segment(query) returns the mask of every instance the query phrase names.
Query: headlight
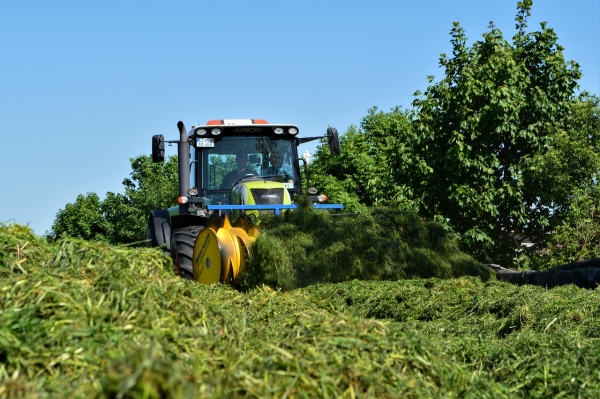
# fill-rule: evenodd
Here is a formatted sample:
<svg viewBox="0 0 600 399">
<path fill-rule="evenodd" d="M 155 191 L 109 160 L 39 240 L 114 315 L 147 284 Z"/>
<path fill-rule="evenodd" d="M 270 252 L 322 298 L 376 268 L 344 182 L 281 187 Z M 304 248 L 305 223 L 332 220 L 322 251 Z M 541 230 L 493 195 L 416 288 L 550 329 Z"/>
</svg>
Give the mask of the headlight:
<svg viewBox="0 0 600 399">
<path fill-rule="evenodd" d="M 274 133 L 277 134 L 282 134 L 284 131 L 284 129 L 280 127 L 278 127 L 274 129 Z"/>
<path fill-rule="evenodd" d="M 291 128 L 289 128 L 288 133 L 294 135 L 298 134 L 298 129 L 293 127 Z"/>
<path fill-rule="evenodd" d="M 202 135 L 206 135 L 207 134 L 207 130 L 205 129 L 198 129 L 196 132 L 196 134 L 202 136 Z"/>
<path fill-rule="evenodd" d="M 188 195 L 193 196 L 199 195 L 198 194 L 198 189 L 196 188 L 192 188 L 187 191 Z"/>
<path fill-rule="evenodd" d="M 211 130 L 211 134 L 217 136 L 215 135 L 220 135 L 221 133 L 221 129 L 219 128 L 215 128 Z"/>
</svg>

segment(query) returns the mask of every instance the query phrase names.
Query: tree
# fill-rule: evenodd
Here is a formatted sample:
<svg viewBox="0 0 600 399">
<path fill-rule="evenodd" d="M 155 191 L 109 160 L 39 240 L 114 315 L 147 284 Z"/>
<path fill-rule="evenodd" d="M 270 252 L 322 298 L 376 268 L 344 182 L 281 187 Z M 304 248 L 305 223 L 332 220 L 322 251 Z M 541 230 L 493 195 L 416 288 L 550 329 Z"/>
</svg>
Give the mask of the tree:
<svg viewBox="0 0 600 399">
<path fill-rule="evenodd" d="M 124 179 L 123 184 L 125 188 L 125 194 L 108 192 L 102 202 L 96 193 L 90 193 L 86 197 L 79 195 L 75 204 L 68 204 L 64 209 L 59 211 L 48 238 L 55 240 L 64 234 L 89 240 L 96 240 L 107 241 L 114 244 L 131 243 L 145 239 L 147 221 L 150 211 L 156 208 L 167 208 L 177 203 L 178 189 L 177 157 L 168 157 L 164 163 L 153 163 L 150 156 L 141 155 L 135 158 L 130 159 L 132 168 L 130 178 Z"/>
<path fill-rule="evenodd" d="M 431 170 L 424 187 L 424 212 L 431 217 L 441 214 L 462 236 L 461 244 L 481 260 L 510 264 L 522 238 L 531 237 L 538 239 L 553 228 L 553 216 L 566 205 L 559 192 L 547 191 L 547 184 L 538 178 L 539 164 L 561 135 L 570 135 L 566 129 L 580 73 L 577 63 L 565 61 L 555 33 L 542 22 L 540 32 L 525 33 L 526 17 L 530 15 L 531 0 L 518 2 L 517 31 L 512 44 L 503 39 L 502 34 L 491 22 L 489 31 L 470 48 L 466 46 L 466 35 L 457 22 L 451 30 L 453 51 L 452 57 L 442 56 L 439 63 L 445 70 L 445 77 L 428 88 L 425 93 L 414 101 L 415 127 L 422 140 L 419 150 Z"/>
<path fill-rule="evenodd" d="M 164 163 L 153 163 L 150 156 L 139 156 L 131 160 L 132 167 L 131 178 L 124 178 L 125 194 L 108 193 L 102 205 L 102 210 L 109 225 L 109 240 L 113 243 L 129 243 L 145 239 L 148 216 L 153 209 L 160 208 L 167 208 L 177 204 L 178 190 L 178 166 L 176 157 L 168 157 Z"/>
<path fill-rule="evenodd" d="M 51 230 L 46 236 L 51 240 L 56 240 L 65 234 L 87 240 L 102 241 L 108 241 L 108 224 L 103 216 L 101 209 L 102 202 L 96 193 L 89 193 L 86 195 L 79 194 L 74 203 L 67 204 L 64 209 L 58 212 L 52 226 Z"/>
<path fill-rule="evenodd" d="M 550 194 L 542 193 L 560 199 L 562 207 L 556 207 L 553 215 L 554 227 L 551 234 L 545 234 L 538 240 L 539 244 L 519 259 L 519 263 L 525 267 L 536 269 L 543 269 L 562 264 L 600 256 L 600 188 L 598 184 L 600 177 L 600 99 L 583 92 L 577 102 L 573 103 L 566 130 L 569 134 L 562 133 L 557 136 L 552 148 L 539 158 L 535 177 L 540 180 Z"/>
<path fill-rule="evenodd" d="M 447 223 L 459 234 L 461 247 L 482 261 L 511 265 L 524 237 L 545 243 L 550 232 L 565 220 L 577 193 L 583 193 L 597 182 L 598 160 L 597 131 L 590 98 L 576 98 L 577 80 L 582 76 L 577 63 L 565 61 L 556 33 L 543 22 L 539 31 L 526 32 L 532 1 L 526 0 L 518 3 L 517 32 L 509 43 L 492 23 L 481 39 L 469 47 L 464 30 L 455 22 L 451 32 L 452 56 L 440 55 L 440 65 L 444 71 L 444 77 L 436 83 L 433 76 L 428 77 L 430 85 L 424 93 L 417 92 L 410 115 L 395 109 L 388 113 L 370 111 L 358 130 L 353 128 L 341 139 L 342 155 L 337 160 L 330 157 L 322 149 L 317 152 L 313 170 L 313 180 L 320 183 L 325 191 L 345 191 L 348 198 L 359 203 L 355 208 L 383 204 L 415 209 L 426 218 Z"/>
<path fill-rule="evenodd" d="M 331 201 L 344 203 L 348 211 L 362 211 L 368 206 L 384 205 L 397 207 L 400 209 L 416 211 L 419 207 L 419 198 L 412 189 L 422 172 L 419 166 L 424 166 L 413 150 L 416 138 L 406 111 L 396 108 L 387 113 L 379 111 L 374 106 L 362 120 L 360 129 L 353 126 L 341 137 L 340 146 L 342 150 L 339 156 L 329 156 L 329 146 L 320 145 L 310 166 L 311 183 L 317 187 L 322 188 Z"/>
</svg>

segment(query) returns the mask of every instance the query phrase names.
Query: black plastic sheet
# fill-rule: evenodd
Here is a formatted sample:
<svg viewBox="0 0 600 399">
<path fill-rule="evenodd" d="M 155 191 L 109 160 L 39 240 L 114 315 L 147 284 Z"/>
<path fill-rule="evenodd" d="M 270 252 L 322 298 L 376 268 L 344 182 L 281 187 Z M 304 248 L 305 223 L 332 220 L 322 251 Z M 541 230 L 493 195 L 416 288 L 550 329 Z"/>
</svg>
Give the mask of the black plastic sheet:
<svg viewBox="0 0 600 399">
<path fill-rule="evenodd" d="M 494 270 L 498 280 L 506 281 L 518 285 L 529 284 L 549 288 L 570 284 L 573 284 L 579 287 L 589 289 L 596 289 L 600 283 L 600 258 L 595 258 L 558 266 L 552 269 L 545 271 L 536 271 L 530 270 L 522 271 L 518 271 L 514 269 L 508 269 L 498 265 L 490 264 L 486 265 Z"/>
</svg>

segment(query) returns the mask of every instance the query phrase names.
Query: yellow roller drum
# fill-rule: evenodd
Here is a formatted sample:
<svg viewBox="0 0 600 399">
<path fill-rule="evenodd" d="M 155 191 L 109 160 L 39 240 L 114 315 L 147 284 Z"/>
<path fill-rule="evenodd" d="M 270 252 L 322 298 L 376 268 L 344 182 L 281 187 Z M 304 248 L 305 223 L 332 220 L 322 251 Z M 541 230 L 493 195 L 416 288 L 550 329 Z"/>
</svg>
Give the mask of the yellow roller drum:
<svg viewBox="0 0 600 399">
<path fill-rule="evenodd" d="M 201 231 L 196 240 L 194 247 L 193 265 L 194 273 L 194 279 L 199 282 L 206 284 L 212 284 L 220 282 L 221 274 L 221 253 L 217 236 L 214 230 L 210 228 L 206 228 Z"/>
<path fill-rule="evenodd" d="M 219 282 L 227 284 L 239 284 L 243 273 L 249 261 L 249 248 L 251 239 L 243 229 L 231 226 L 226 214 L 223 219 L 217 218 L 212 218 L 198 236 L 194 248 L 194 277 L 196 281 L 206 284 L 211 284 Z"/>
</svg>

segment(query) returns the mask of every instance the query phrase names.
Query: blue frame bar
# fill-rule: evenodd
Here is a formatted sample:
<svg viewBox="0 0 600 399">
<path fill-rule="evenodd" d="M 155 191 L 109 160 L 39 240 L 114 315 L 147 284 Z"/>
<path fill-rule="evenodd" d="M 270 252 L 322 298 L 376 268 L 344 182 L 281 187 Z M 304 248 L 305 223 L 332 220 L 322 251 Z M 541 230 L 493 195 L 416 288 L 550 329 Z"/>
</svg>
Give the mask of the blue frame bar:
<svg viewBox="0 0 600 399">
<path fill-rule="evenodd" d="M 293 204 L 289 205 L 277 204 L 271 204 L 267 205 L 207 205 L 207 210 L 275 210 L 276 215 L 280 216 L 282 209 L 297 209 L 299 205 Z M 312 206 L 317 209 L 343 209 L 343 204 L 313 204 Z"/>
</svg>

